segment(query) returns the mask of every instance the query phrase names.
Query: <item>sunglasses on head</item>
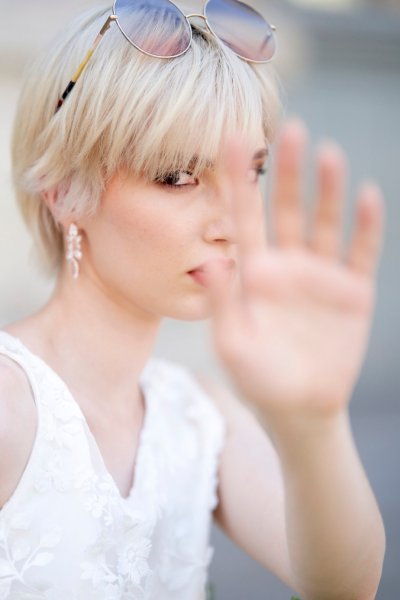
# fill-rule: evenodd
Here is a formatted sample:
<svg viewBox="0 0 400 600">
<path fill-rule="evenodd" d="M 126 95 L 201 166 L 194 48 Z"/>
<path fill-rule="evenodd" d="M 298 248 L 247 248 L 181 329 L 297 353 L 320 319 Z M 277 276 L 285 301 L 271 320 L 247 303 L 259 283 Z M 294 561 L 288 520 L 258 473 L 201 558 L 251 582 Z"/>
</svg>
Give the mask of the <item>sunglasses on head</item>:
<svg viewBox="0 0 400 600">
<path fill-rule="evenodd" d="M 192 40 L 192 28 L 188 19 L 195 17 L 203 19 L 209 31 L 219 39 L 243 60 L 254 63 L 265 63 L 270 61 L 275 53 L 276 45 L 274 34 L 275 27 L 271 25 L 253 8 L 238 0 L 206 0 L 202 14 L 195 13 L 186 15 L 170 0 L 115 0 L 111 14 L 104 24 L 91 47 L 58 102 L 55 113 L 59 110 L 74 87 L 104 35 L 115 20 L 123 36 L 137 49 L 143 53 L 156 58 L 173 58 L 183 55 L 190 47 Z"/>
</svg>

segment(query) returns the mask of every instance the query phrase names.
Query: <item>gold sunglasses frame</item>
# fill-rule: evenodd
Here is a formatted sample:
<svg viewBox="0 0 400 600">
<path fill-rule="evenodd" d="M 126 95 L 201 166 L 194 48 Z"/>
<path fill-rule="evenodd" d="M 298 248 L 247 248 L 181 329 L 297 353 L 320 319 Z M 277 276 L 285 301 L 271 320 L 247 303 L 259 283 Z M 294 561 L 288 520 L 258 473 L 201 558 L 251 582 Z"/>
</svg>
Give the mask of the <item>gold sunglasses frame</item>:
<svg viewBox="0 0 400 600">
<path fill-rule="evenodd" d="M 128 42 L 141 52 L 151 57 L 165 59 L 175 58 L 182 55 L 188 51 L 191 45 L 193 37 L 193 31 L 189 21 L 190 18 L 200 18 L 204 20 L 209 31 L 217 38 L 221 39 L 213 30 L 206 16 L 206 10 L 207 6 L 211 0 L 205 0 L 203 8 L 203 13 L 194 13 L 186 15 L 181 10 L 172 0 L 168 0 L 181 14 L 186 20 L 189 26 L 190 32 L 190 40 L 187 48 L 180 53 L 172 56 L 161 56 L 149 53 L 138 47 L 129 37 L 124 31 L 118 19 L 116 12 L 116 5 L 119 0 L 114 0 L 112 10 L 112 14 L 109 16 L 99 32 L 92 46 L 79 66 L 68 85 L 60 97 L 55 112 L 57 113 L 70 93 L 73 89 L 100 43 L 113 22 L 116 22 L 121 32 Z M 262 15 L 252 7 L 238 0 L 239 4 L 243 4 L 247 7 L 251 8 L 271 29 L 275 33 L 276 27 L 266 21 Z M 247 62 L 255 64 L 264 64 L 271 61 L 271 59 L 260 61 L 253 60 L 242 56 L 234 51 L 237 56 Z"/>
</svg>

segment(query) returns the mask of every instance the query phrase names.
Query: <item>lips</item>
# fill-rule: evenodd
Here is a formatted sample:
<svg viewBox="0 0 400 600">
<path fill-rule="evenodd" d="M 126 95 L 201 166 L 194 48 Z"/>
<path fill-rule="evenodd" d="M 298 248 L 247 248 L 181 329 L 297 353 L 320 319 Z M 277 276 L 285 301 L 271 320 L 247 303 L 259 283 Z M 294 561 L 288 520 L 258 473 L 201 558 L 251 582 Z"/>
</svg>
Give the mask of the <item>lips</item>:
<svg viewBox="0 0 400 600">
<path fill-rule="evenodd" d="M 231 259 L 214 259 L 211 261 L 209 261 L 190 271 L 189 270 L 189 274 L 196 282 L 205 287 L 209 284 L 209 279 L 207 275 L 209 271 L 208 266 L 210 262 L 216 263 L 225 271 L 233 271 L 236 265 L 235 260 Z"/>
<path fill-rule="evenodd" d="M 209 263 L 211 262 L 214 264 L 216 264 L 222 268 L 228 270 L 232 269 L 235 267 L 236 263 L 234 259 L 213 259 L 209 261 L 200 265 L 194 269 L 188 272 L 191 274 L 195 272 L 201 272 L 205 273 L 209 271 Z"/>
</svg>

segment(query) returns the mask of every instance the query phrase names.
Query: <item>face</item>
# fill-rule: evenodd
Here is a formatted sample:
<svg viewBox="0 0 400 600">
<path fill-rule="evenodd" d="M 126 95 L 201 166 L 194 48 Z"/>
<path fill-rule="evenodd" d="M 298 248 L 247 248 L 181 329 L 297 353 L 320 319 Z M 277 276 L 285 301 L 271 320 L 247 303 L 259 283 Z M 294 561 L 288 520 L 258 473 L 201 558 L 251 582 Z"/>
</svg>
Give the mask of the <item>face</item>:
<svg viewBox="0 0 400 600">
<path fill-rule="evenodd" d="M 83 231 L 82 242 L 83 257 L 80 268 L 116 301 L 148 315 L 160 318 L 164 316 L 182 320 L 197 320 L 209 317 L 209 305 L 207 291 L 198 272 L 189 273 L 209 260 L 236 258 L 236 249 L 229 178 L 222 166 L 217 164 L 198 179 L 183 171 L 172 174 L 162 182 L 147 182 L 124 172 L 117 173 L 108 184 L 102 199 L 101 208 L 95 216 L 78 224 Z M 249 165 L 248 174 L 252 193 L 249 202 L 263 202 L 258 180 L 267 159 L 264 137 L 260 136 L 259 142 L 254 149 L 254 154 L 260 154 Z"/>
</svg>

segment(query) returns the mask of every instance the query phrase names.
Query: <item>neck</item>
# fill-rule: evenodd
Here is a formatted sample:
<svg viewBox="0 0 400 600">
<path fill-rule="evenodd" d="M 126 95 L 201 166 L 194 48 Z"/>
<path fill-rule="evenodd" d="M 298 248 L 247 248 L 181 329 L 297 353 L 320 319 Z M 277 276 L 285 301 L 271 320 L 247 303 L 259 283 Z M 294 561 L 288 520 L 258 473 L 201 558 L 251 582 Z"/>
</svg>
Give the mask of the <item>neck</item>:
<svg viewBox="0 0 400 600">
<path fill-rule="evenodd" d="M 100 410 L 105 410 L 109 407 L 123 413 L 125 408 L 132 407 L 132 402 L 140 402 L 139 378 L 153 348 L 161 319 L 125 302 L 87 277 L 74 281 L 61 273 L 52 296 L 43 308 L 28 319 L 30 326 L 27 330 L 30 334 L 29 346 L 58 373 L 68 386 L 73 394 L 91 404 L 95 403 Z"/>
</svg>

